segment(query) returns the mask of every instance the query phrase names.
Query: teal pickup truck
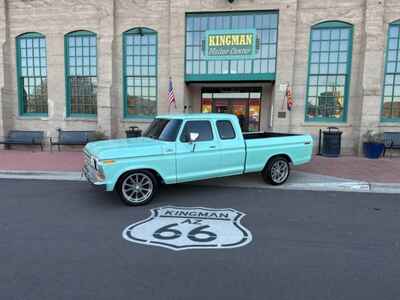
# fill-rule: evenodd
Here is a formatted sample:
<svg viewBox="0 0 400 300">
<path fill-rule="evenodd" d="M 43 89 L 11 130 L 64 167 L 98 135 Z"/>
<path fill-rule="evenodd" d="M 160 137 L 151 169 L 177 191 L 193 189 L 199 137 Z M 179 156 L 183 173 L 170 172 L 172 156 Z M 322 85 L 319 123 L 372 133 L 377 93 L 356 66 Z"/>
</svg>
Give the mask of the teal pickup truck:
<svg viewBox="0 0 400 300">
<path fill-rule="evenodd" d="M 160 116 L 156 117 L 142 137 L 135 138 L 100 141 L 87 144 L 84 150 L 85 162 L 83 173 L 90 183 L 97 185 L 103 185 L 107 191 L 116 190 L 124 203 L 131 206 L 143 205 L 151 201 L 157 192 L 160 184 L 172 184 L 247 173 L 260 172 L 266 182 L 275 185 L 282 185 L 289 177 L 291 164 L 296 166 L 309 162 L 312 156 L 313 141 L 311 136 L 306 135 L 271 133 L 256 133 L 242 134 L 237 116 L 225 114 L 185 114 Z"/>
</svg>

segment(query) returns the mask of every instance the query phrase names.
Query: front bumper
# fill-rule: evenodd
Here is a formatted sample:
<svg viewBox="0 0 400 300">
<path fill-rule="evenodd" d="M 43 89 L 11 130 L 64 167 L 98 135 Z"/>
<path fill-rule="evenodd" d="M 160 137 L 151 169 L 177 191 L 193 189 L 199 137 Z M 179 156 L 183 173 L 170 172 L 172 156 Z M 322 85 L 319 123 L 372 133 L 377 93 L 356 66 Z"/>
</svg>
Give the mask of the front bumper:
<svg viewBox="0 0 400 300">
<path fill-rule="evenodd" d="M 82 170 L 81 173 L 87 180 L 88 182 L 97 187 L 106 185 L 106 182 L 102 179 L 97 176 L 97 173 L 95 169 L 87 165 L 85 165 Z"/>
</svg>

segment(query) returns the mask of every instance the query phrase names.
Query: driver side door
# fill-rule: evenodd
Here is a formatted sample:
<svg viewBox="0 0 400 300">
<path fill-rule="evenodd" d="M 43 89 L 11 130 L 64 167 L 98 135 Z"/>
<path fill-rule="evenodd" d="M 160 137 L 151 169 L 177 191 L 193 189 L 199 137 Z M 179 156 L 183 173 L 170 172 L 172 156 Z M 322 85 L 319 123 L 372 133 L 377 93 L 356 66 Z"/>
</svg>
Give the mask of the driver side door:
<svg viewBox="0 0 400 300">
<path fill-rule="evenodd" d="M 205 179 L 215 177 L 220 173 L 220 167 L 219 163 L 220 159 L 220 154 L 216 137 L 215 130 L 211 122 L 207 120 L 195 120 L 191 121 L 186 121 L 177 142 L 176 160 L 177 168 L 177 181 L 181 182 Z M 198 134 L 197 140 L 194 143 L 190 142 L 190 133 Z"/>
</svg>

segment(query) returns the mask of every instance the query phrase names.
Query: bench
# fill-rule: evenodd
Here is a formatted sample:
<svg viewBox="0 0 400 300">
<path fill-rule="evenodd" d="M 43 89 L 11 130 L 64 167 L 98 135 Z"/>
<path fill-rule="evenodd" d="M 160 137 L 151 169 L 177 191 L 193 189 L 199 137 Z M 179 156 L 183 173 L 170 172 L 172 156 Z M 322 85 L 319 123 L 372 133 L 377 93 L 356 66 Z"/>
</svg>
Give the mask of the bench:
<svg viewBox="0 0 400 300">
<path fill-rule="evenodd" d="M 384 157 L 388 148 L 390 150 L 395 149 L 400 149 L 400 132 L 384 132 L 384 143 L 385 147 L 383 155 Z"/>
<path fill-rule="evenodd" d="M 37 145 L 41 147 L 41 151 L 43 151 L 43 147 L 44 133 L 43 131 L 32 131 L 14 130 L 10 130 L 7 136 L 4 140 L 0 140 L 0 144 L 6 145 L 6 149 L 10 149 L 11 144 L 12 145 Z"/>
<path fill-rule="evenodd" d="M 84 146 L 85 145 L 89 142 L 94 141 L 94 131 L 66 131 L 59 129 L 58 130 L 58 138 L 59 139 L 55 140 L 52 138 L 50 138 L 50 151 L 52 151 L 52 147 L 56 145 L 57 147 L 58 145 L 58 151 L 62 150 L 60 149 L 61 145 L 66 145 L 75 146 L 80 145 Z"/>
</svg>

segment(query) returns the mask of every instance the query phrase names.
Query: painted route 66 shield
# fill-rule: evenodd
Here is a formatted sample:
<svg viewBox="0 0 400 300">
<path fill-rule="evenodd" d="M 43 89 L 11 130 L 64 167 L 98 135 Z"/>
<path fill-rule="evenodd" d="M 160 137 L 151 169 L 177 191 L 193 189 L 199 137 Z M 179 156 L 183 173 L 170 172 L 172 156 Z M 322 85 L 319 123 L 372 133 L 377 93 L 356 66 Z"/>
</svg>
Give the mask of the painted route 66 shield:
<svg viewBox="0 0 400 300">
<path fill-rule="evenodd" d="M 123 232 L 124 239 L 133 242 L 148 245 L 164 247 L 174 250 L 217 248 L 220 249 L 241 247 L 251 242 L 252 236 L 250 232 L 239 223 L 245 214 L 233 209 L 217 209 L 197 207 L 183 207 L 165 206 L 159 208 L 151 209 L 151 216 L 147 219 L 133 224 L 127 227 Z"/>
</svg>

